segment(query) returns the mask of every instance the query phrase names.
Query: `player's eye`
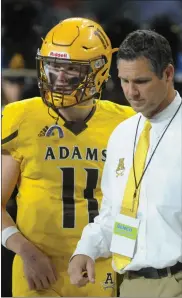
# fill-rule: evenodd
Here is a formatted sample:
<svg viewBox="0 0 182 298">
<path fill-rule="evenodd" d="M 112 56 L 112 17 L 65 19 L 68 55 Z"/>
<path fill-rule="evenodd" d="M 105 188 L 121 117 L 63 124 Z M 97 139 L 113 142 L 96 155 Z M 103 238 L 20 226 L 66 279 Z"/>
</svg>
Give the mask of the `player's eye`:
<svg viewBox="0 0 182 298">
<path fill-rule="evenodd" d="M 69 66 L 67 70 L 70 71 L 79 72 L 80 71 L 80 67 L 78 66 Z"/>
</svg>

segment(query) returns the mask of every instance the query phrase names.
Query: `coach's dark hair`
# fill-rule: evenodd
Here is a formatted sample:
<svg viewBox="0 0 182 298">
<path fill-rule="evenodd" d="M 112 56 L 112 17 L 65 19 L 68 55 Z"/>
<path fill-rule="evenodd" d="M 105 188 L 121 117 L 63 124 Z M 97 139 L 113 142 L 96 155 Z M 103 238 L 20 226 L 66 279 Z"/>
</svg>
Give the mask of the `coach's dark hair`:
<svg viewBox="0 0 182 298">
<path fill-rule="evenodd" d="M 162 78 L 163 72 L 169 64 L 174 65 L 171 48 L 166 38 L 159 34 L 151 30 L 136 30 L 128 35 L 125 39 L 121 44 L 117 54 L 117 62 L 119 59 L 130 60 L 134 60 L 140 57 L 146 57 L 150 62 L 152 67 L 152 71 L 160 78 Z"/>
</svg>

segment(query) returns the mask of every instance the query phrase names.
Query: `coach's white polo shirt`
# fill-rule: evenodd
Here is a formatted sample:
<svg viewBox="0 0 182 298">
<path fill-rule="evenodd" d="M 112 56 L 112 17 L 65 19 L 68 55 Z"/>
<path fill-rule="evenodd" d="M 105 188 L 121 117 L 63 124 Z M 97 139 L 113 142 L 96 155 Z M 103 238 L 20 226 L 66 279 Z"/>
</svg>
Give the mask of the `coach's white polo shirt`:
<svg viewBox="0 0 182 298">
<path fill-rule="evenodd" d="M 157 149 L 142 180 L 139 205 L 137 217 L 141 219 L 137 241 L 136 251 L 131 263 L 124 269 L 129 270 L 138 270 L 146 267 L 163 268 L 174 265 L 178 261 L 182 262 L 182 117 L 181 98 L 178 93 L 170 105 L 163 111 L 150 120 L 152 125 L 150 133 L 150 145 L 147 157 L 147 163 L 158 141 L 169 122 L 179 107 L 178 112 L 171 123 L 159 144 Z M 89 256 L 94 260 L 99 257 L 107 257 L 111 255 L 110 248 L 113 227 L 116 215 L 120 213 L 123 195 L 132 163 L 133 148 L 137 124 L 140 116 L 142 117 L 138 128 L 137 141 L 144 126 L 145 118 L 140 113 L 122 123 L 115 129 L 110 138 L 107 151 L 107 158 L 104 170 L 102 181 L 103 200 L 99 216 L 96 217 L 94 223 L 87 225 L 83 231 L 82 237 L 78 244 L 74 254 L 85 254 Z M 116 175 L 116 171 L 120 158 L 124 158 L 124 170 L 123 175 Z"/>
</svg>

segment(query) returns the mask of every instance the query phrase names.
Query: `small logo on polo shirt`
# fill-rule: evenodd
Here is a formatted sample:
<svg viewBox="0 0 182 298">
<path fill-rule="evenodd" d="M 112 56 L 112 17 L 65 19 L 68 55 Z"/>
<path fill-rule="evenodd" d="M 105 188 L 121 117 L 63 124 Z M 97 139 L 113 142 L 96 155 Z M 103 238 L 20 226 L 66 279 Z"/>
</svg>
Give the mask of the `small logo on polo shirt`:
<svg viewBox="0 0 182 298">
<path fill-rule="evenodd" d="M 115 288 L 115 282 L 113 282 L 112 275 L 112 273 L 107 273 L 107 274 L 106 278 L 104 282 L 101 282 L 102 287 L 106 290 L 106 289 L 113 288 L 111 289 Z"/>
<path fill-rule="evenodd" d="M 118 165 L 116 169 L 116 177 L 121 176 L 124 174 L 125 167 L 124 164 L 124 158 L 120 158 L 119 161 Z"/>
</svg>

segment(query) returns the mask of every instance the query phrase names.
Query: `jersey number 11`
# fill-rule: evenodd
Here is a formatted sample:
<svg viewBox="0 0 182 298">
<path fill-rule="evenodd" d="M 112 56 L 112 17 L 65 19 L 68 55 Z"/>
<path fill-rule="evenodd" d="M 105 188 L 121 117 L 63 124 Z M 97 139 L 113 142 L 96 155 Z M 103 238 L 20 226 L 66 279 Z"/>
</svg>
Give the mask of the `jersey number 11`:
<svg viewBox="0 0 182 298">
<path fill-rule="evenodd" d="M 75 177 L 74 168 L 69 167 L 71 168 L 59 168 L 62 170 L 63 176 L 62 198 L 63 202 L 63 228 L 74 228 L 75 226 L 75 204 L 74 195 L 75 181 Z M 88 200 L 88 211 L 89 223 L 94 221 L 94 217 L 98 215 L 98 203 L 97 199 L 94 198 L 94 189 L 96 188 L 98 179 L 98 169 L 88 168 L 83 168 L 86 172 L 87 177 L 86 182 L 86 186 L 84 190 L 83 191 L 83 198 L 87 200 Z"/>
</svg>

